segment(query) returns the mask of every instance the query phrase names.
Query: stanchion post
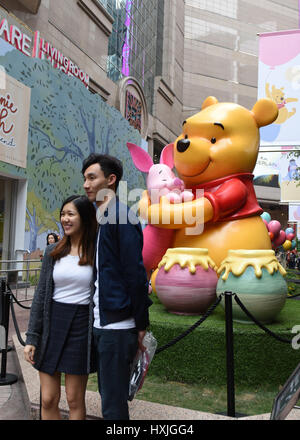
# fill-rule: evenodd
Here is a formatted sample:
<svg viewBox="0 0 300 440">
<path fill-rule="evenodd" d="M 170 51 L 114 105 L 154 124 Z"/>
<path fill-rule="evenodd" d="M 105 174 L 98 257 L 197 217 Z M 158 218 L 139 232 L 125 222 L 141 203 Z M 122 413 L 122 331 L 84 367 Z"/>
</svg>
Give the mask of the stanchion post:
<svg viewBox="0 0 300 440">
<path fill-rule="evenodd" d="M 3 321 L 4 314 L 3 310 L 4 302 L 5 286 L 6 288 L 5 280 L 3 279 L 1 279 L 1 283 L 0 298 L 0 325 L 3 325 Z"/>
<path fill-rule="evenodd" d="M 0 281 L 1 281 L 0 294 L 0 327 L 1 325 L 4 329 L 4 318 L 5 314 L 4 305 L 5 296 L 6 286 L 5 280 L 2 278 Z M 7 352 L 11 350 L 12 348 L 11 346 L 7 346 L 6 349 Z M 2 352 L 1 343 L 0 346 L 0 355 Z"/>
<path fill-rule="evenodd" d="M 1 293 L 0 291 L 1 299 L 1 310 L 2 314 L 1 319 L 1 324 L 5 330 L 5 347 L 1 351 L 1 361 L 0 382 L 0 386 L 5 385 L 9 385 L 17 382 L 18 378 L 15 374 L 7 374 L 6 370 L 7 362 L 7 344 L 8 340 L 9 320 L 10 305 L 11 297 L 10 293 L 6 292 L 6 285 L 5 281 L 1 280 Z"/>
<path fill-rule="evenodd" d="M 232 292 L 224 291 L 225 303 L 225 310 L 226 332 L 226 356 L 227 378 L 227 415 L 230 417 L 235 417 L 235 396 L 234 373 L 234 356 L 233 333 L 232 306 Z"/>
</svg>

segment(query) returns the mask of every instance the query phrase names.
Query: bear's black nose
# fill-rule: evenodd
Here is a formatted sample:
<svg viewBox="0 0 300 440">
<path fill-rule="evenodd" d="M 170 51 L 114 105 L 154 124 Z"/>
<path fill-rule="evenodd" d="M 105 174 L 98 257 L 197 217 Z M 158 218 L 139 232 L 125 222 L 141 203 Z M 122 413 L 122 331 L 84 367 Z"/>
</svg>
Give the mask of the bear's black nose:
<svg viewBox="0 0 300 440">
<path fill-rule="evenodd" d="M 177 150 L 182 153 L 186 151 L 190 145 L 190 141 L 187 139 L 182 139 L 177 142 Z"/>
</svg>

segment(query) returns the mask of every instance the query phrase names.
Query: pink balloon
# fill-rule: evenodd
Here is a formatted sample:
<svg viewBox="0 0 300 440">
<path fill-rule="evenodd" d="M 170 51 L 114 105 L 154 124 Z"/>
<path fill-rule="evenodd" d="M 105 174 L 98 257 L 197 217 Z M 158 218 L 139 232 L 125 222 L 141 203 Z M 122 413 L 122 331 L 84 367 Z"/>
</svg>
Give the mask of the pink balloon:
<svg viewBox="0 0 300 440">
<path fill-rule="evenodd" d="M 273 243 L 274 247 L 278 247 L 283 244 L 286 240 L 286 235 L 284 231 L 282 230 L 281 229 L 278 235 L 273 241 Z"/>
<path fill-rule="evenodd" d="M 276 237 L 279 233 L 281 229 L 281 225 L 279 221 L 275 220 L 273 220 L 269 222 L 268 226 L 268 230 L 274 234 L 274 237 Z"/>
<path fill-rule="evenodd" d="M 295 234 L 293 233 L 289 233 L 288 235 L 287 233 L 286 239 L 290 241 L 291 241 L 295 238 Z"/>
<path fill-rule="evenodd" d="M 259 43 L 259 58 L 263 63 L 272 67 L 286 63 L 290 60 L 294 58 L 299 54 L 300 50 L 300 30 L 290 30 L 288 31 L 276 32 L 263 35 L 260 36 Z"/>
</svg>

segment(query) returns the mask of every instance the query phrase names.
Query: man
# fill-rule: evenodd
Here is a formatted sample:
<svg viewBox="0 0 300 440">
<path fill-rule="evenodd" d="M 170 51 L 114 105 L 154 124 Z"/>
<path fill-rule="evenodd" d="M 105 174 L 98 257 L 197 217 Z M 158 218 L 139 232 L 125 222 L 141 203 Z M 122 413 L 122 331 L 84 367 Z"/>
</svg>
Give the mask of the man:
<svg viewBox="0 0 300 440">
<path fill-rule="evenodd" d="M 149 321 L 148 307 L 153 303 L 148 296 L 148 283 L 142 257 L 143 236 L 141 226 L 137 218 L 127 206 L 121 203 L 116 195 L 116 191 L 123 172 L 122 164 L 118 159 L 108 155 L 92 154 L 83 163 L 84 188 L 90 201 L 95 202 L 98 208 L 97 213 L 97 219 L 100 224 L 97 239 L 95 263 L 94 322 L 93 334 L 97 360 L 97 369 L 99 390 L 102 402 L 102 412 L 104 419 L 129 419 L 128 404 L 128 397 L 130 374 L 130 366 L 139 348 L 145 350 L 142 343 Z"/>
</svg>

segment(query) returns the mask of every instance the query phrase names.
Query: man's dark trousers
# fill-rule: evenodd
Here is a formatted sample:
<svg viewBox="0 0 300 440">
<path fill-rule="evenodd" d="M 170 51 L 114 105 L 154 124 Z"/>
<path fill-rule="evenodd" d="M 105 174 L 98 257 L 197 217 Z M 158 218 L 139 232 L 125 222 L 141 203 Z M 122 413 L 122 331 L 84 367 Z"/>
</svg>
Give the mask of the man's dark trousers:
<svg viewBox="0 0 300 440">
<path fill-rule="evenodd" d="M 106 329 L 99 329 L 94 327 L 93 332 L 97 363 L 98 385 L 102 403 L 102 415 L 105 420 L 129 420 L 128 403 L 128 399 L 130 372 L 130 368 L 138 349 L 138 331 L 135 329 L 116 330 Z"/>
</svg>

